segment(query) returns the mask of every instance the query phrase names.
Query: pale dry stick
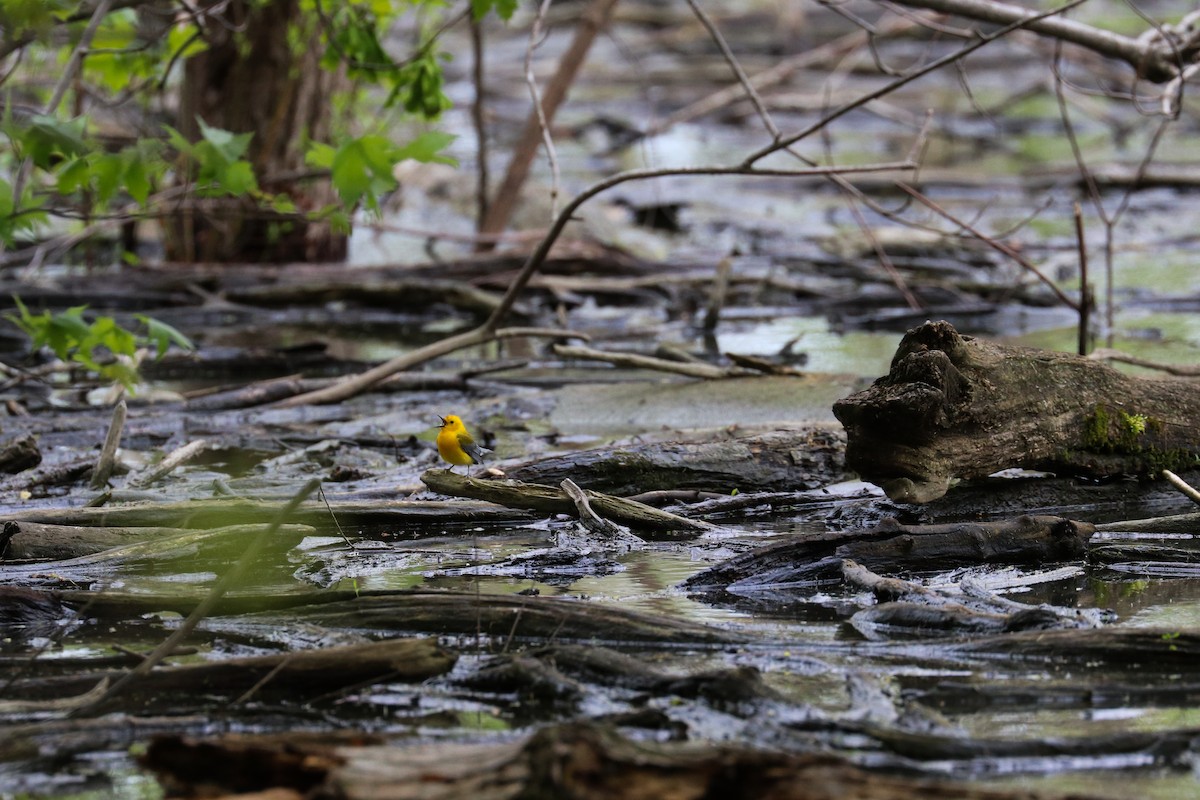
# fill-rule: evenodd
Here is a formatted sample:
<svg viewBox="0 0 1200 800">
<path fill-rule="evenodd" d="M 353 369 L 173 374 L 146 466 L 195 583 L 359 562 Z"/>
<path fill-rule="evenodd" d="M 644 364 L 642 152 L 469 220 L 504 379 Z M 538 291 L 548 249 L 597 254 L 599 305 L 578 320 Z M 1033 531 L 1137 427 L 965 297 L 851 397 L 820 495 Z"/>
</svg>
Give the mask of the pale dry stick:
<svg viewBox="0 0 1200 800">
<path fill-rule="evenodd" d="M 727 42 L 711 18 L 699 5 L 697 0 L 686 0 L 689 6 L 708 32 L 735 76 L 737 81 L 752 104 L 767 130 L 776 141 L 783 135 L 774 122 L 762 99 L 732 51 Z"/>
<path fill-rule="evenodd" d="M 1079 311 L 1079 304 L 1064 293 L 1056 284 L 1028 259 L 1007 245 L 985 234 L 967 222 L 959 219 L 915 189 L 901 181 L 896 185 L 923 205 L 969 233 L 979 240 L 1018 263 L 1023 268 L 1035 275 L 1039 280 L 1049 287 L 1062 303 L 1075 310 Z"/>
<path fill-rule="evenodd" d="M 1095 360 L 1113 361 L 1163 372 L 1181 377 L 1200 377 L 1200 366 L 1167 364 L 1137 357 L 1114 349 L 1106 348 L 1098 348 L 1090 353 L 1088 357 Z"/>
<path fill-rule="evenodd" d="M 778 140 L 751 153 L 743 162 L 743 166 L 750 167 L 768 156 L 788 148 L 818 131 L 825 129 L 834 121 L 878 98 L 888 94 L 948 64 L 956 62 L 1013 31 L 1062 13 L 1081 4 L 1086 0 L 1070 0 L 1065 4 L 1044 12 L 1017 20 L 989 34 L 980 34 L 979 40 L 944 56 L 907 75 L 889 82 L 885 85 L 844 104 L 802 130 Z"/>
<path fill-rule="evenodd" d="M 592 4 L 585 10 L 576 29 L 574 38 L 560 59 L 556 73 L 549 82 L 542 97 L 541 114 L 536 110 L 528 116 L 503 180 L 488 208 L 488 213 L 480 230 L 481 234 L 493 234 L 502 230 L 508 225 L 519 199 L 520 190 L 528 176 L 530 168 L 542 141 L 543 119 L 548 126 L 552 122 L 599 32 L 607 25 L 617 0 L 593 0 Z M 491 249 L 482 246 L 478 249 Z"/>
<path fill-rule="evenodd" d="M 213 609 L 218 601 L 239 581 L 273 535 L 287 519 L 320 485 L 320 479 L 314 478 L 307 482 L 278 512 L 267 527 L 250 541 L 243 553 L 224 576 L 216 582 L 209 593 L 170 635 L 149 653 L 143 661 L 124 675 L 98 699 L 83 710 L 102 704 L 115 697 L 129 684 L 150 671 L 175 651 L 177 647 Z"/>
<path fill-rule="evenodd" d="M 490 320 L 479 327 L 438 341 L 397 357 L 366 371 L 313 391 L 292 396 L 276 402 L 272 406 L 284 408 L 315 403 L 328 403 L 337 402 L 356 395 L 373 385 L 394 374 L 456 351 L 501 339 L 523 336 L 568 339 L 588 339 L 586 335 L 565 329 L 535 328 L 522 327 L 497 330 L 489 326 Z"/>
<path fill-rule="evenodd" d="M 763 373 L 737 367 L 722 367 L 707 363 L 681 362 L 634 353 L 608 352 L 586 347 L 576 346 L 555 345 L 552 352 L 561 357 L 603 362 L 616 366 L 651 370 L 704 379 L 717 379 L 759 375 Z"/>
<path fill-rule="evenodd" d="M 558 159 L 546 112 L 533 70 L 533 54 L 542 36 L 542 26 L 552 0 L 542 0 L 530 29 L 529 43 L 526 49 L 524 62 L 525 78 L 530 94 L 551 172 L 551 185 L 550 196 L 551 200 L 550 215 L 551 220 L 557 213 L 561 182 Z"/>
<path fill-rule="evenodd" d="M 1182 493 L 1194 502 L 1200 505 L 1200 491 L 1198 491 L 1172 471 L 1164 469 L 1162 472 L 1163 477 L 1174 486 Z"/>
<path fill-rule="evenodd" d="M 306 404 L 339 402 L 357 394 L 386 377 L 458 350 L 488 342 L 506 336 L 506 329 L 498 329 L 498 324 L 506 318 L 517 298 L 533 276 L 544 263 L 552 247 L 579 207 L 595 196 L 614 187 L 630 181 L 677 176 L 718 176 L 823 177 L 834 173 L 853 174 L 887 171 L 912 171 L 916 166 L 910 162 L 904 161 L 849 167 L 823 167 L 797 170 L 736 167 L 692 167 L 653 169 L 637 169 L 619 173 L 593 184 L 573 198 L 561 211 L 547 234 L 527 260 L 488 319 L 476 329 L 455 335 L 397 357 L 362 373 L 347 378 L 327 387 L 278 401 L 274 407 L 292 407 Z M 581 338 L 569 330 L 519 328 L 519 335 L 535 335 L 529 331 L 542 331 L 538 335 L 553 338 Z"/>
<path fill-rule="evenodd" d="M 209 447 L 209 443 L 202 438 L 188 443 L 176 449 L 162 459 L 158 465 L 144 473 L 131 477 L 127 484 L 128 488 L 143 488 L 158 480 L 192 459 Z"/>
<path fill-rule="evenodd" d="M 102 449 L 95 465 L 90 483 L 90 489 L 100 489 L 105 486 L 114 469 L 116 452 L 118 448 L 127 415 L 127 404 L 123 397 L 114 407 L 112 417 Z"/>
<path fill-rule="evenodd" d="M 1139 76 L 1157 83 L 1168 82 L 1179 74 L 1178 63 L 1172 48 L 1166 44 L 1133 38 L 1058 16 L 1065 8 L 1060 8 L 1050 13 L 1036 13 L 1027 8 L 989 0 L 903 0 L 905 5 L 1007 26 L 1005 30 L 1015 27 L 1025 28 L 1037 34 L 1078 45 L 1102 55 L 1124 61 L 1134 68 Z"/>
</svg>

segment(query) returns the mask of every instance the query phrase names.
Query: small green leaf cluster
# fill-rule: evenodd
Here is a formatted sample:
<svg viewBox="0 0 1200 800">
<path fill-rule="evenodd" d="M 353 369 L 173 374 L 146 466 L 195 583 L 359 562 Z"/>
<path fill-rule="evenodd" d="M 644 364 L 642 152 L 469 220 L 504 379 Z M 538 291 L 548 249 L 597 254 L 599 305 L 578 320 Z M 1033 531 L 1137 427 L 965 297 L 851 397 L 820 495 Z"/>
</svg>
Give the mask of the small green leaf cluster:
<svg viewBox="0 0 1200 800">
<path fill-rule="evenodd" d="M 107 380 L 119 382 L 129 391 L 133 391 L 138 381 L 136 353 L 139 347 L 153 346 L 160 359 L 172 344 L 187 350 L 195 349 L 193 343 L 183 334 L 172 326 L 144 315 L 134 316 L 146 329 L 146 334 L 139 335 L 124 328 L 110 316 L 99 316 L 89 322 L 84 316 L 87 306 L 78 306 L 56 313 L 45 311 L 35 316 L 18 297 L 13 296 L 19 314 L 5 314 L 6 318 L 31 337 L 33 348 L 47 347 L 62 361 L 77 364 Z M 103 357 L 106 352 L 116 358 L 109 360 Z"/>
<path fill-rule="evenodd" d="M 154 218 L 186 201 L 171 187 L 181 187 L 192 197 L 246 197 L 281 214 L 326 219 L 346 231 L 356 208 L 379 212 L 379 197 L 396 186 L 391 170 L 403 159 L 456 163 L 442 153 L 454 137 L 430 131 L 407 143 L 395 143 L 381 125 L 363 135 L 337 135 L 331 143 L 309 143 L 306 163 L 329 171 L 341 204 L 301 211 L 289 195 L 263 191 L 251 157 L 252 134 L 219 129 L 199 120 L 199 140 L 194 142 L 174 128 L 153 122 L 136 142 L 125 144 L 113 137 L 112 121 L 123 106 L 140 106 L 147 120 L 177 104 L 166 97 L 175 89 L 182 64 L 208 48 L 199 22 L 189 17 L 170 18 L 121 7 L 103 17 L 81 61 L 81 72 L 57 107 L 42 115 L 34 110 L 47 107 L 52 83 L 42 79 L 67 65 L 88 17 L 72 0 L 0 0 L 0 44 L 24 50 L 6 81 L 10 94 L 0 100 L 0 134 L 9 146 L 0 149 L 0 251 L 38 236 L 52 218 L 82 219 L 87 222 Z M 303 31 L 320 30 L 324 42 L 323 67 L 346 71 L 358 85 L 345 95 L 355 97 L 364 82 L 384 88 L 385 103 L 424 120 L 434 120 L 452 104 L 444 90 L 443 66 L 450 56 L 441 50 L 433 11 L 448 7 L 444 0 L 299 0 L 304 18 L 288 36 L 294 49 L 311 40 Z M 416 9 L 430 27 L 419 35 L 412 52 L 400 59 L 387 52 L 390 25 Z M 518 0 L 469 0 L 474 19 L 493 13 L 507 21 L 515 11 Z M 335 97 L 330 107 L 348 113 L 350 100 Z M 57 109 L 74 108 L 69 116 Z"/>
<path fill-rule="evenodd" d="M 258 185 L 252 164 L 243 158 L 248 149 L 253 134 L 236 134 L 210 126 L 197 117 L 202 139 L 193 144 L 175 129 L 167 127 L 168 138 L 171 144 L 195 169 L 196 192 L 200 196 L 243 196 L 258 192 Z"/>
<path fill-rule="evenodd" d="M 430 131 L 403 145 L 397 145 L 382 136 L 372 134 L 350 139 L 337 146 L 319 143 L 312 143 L 306 157 L 307 163 L 311 166 L 330 170 L 333 184 L 344 204 L 353 207 L 361 201 L 369 210 L 379 212 L 378 199 L 380 195 L 397 187 L 393 169 L 395 164 L 406 159 L 453 164 L 457 162 L 441 153 L 456 137 L 437 131 Z"/>
</svg>

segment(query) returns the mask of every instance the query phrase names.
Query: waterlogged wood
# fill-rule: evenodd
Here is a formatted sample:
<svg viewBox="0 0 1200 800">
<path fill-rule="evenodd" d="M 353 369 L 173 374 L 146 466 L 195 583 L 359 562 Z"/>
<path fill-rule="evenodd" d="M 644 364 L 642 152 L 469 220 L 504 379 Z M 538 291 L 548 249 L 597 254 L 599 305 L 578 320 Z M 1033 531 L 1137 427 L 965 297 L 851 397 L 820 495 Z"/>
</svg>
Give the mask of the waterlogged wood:
<svg viewBox="0 0 1200 800">
<path fill-rule="evenodd" d="M 1001 345 L 960 335 L 948 322 L 933 322 L 910 330 L 900 342 L 889 373 L 867 389 L 835 403 L 834 413 L 847 429 L 847 464 L 864 479 L 879 484 L 893 501 L 925 503 L 945 495 L 952 478 L 983 478 L 1002 469 L 1020 467 L 1085 476 L 1153 475 L 1163 468 L 1194 465 L 1200 454 L 1200 395 L 1188 381 L 1131 377 L 1093 360 L 1066 353 Z"/>
<path fill-rule="evenodd" d="M 282 616 L 288 619 L 340 630 L 393 631 L 469 635 L 480 634 L 501 642 L 515 641 L 649 642 L 660 644 L 714 644 L 744 641 L 747 636 L 682 619 L 643 613 L 611 605 L 557 597 L 494 595 L 461 592 L 418 592 L 362 596 L 351 600 L 298 609 Z M 278 620 L 281 615 L 273 613 L 269 619 Z M 242 619 L 252 621 L 253 615 Z"/>
<path fill-rule="evenodd" d="M 950 649 L 958 653 L 986 654 L 1006 658 L 1044 659 L 1050 661 L 1083 663 L 1089 666 L 1106 668 L 1119 667 L 1158 672 L 1195 674 L 1200 671 L 1200 631 L 1174 628 L 1103 628 L 1094 630 L 1026 632 L 983 638 L 955 644 Z"/>
<path fill-rule="evenodd" d="M 0 444 L 0 472 L 12 474 L 19 473 L 37 466 L 42 462 L 42 455 L 35 437 L 31 435 L 24 435 Z"/>
<path fill-rule="evenodd" d="M 455 496 L 479 499 L 511 508 L 530 509 L 546 513 L 577 514 L 578 509 L 568 493 L 561 488 L 508 480 L 482 480 L 463 476 L 446 469 L 431 469 L 422 474 L 421 479 L 432 491 Z M 592 491 L 585 491 L 588 501 L 603 517 L 640 530 L 659 531 L 685 531 L 700 532 L 713 530 L 715 526 L 704 521 L 690 519 L 630 500 Z"/>
<path fill-rule="evenodd" d="M 516 480 L 556 485 L 568 477 L 586 488 L 622 495 L 680 488 L 710 490 L 728 494 L 734 487 L 742 491 L 793 491 L 829 485 L 845 478 L 844 433 L 832 427 L 808 426 L 795 429 L 771 431 L 763 434 L 712 441 L 653 443 L 591 450 L 541 459 L 505 469 L 508 476 Z"/>
<path fill-rule="evenodd" d="M 198 547 L 207 549 L 218 548 L 224 543 L 238 544 L 266 529 L 266 524 L 238 525 L 203 531 L 149 526 L 137 527 L 105 527 L 47 524 L 35 522 L 8 520 L 0 529 L 0 578 L 4 577 L 4 561 L 27 560 L 63 560 L 97 556 L 91 563 L 114 563 L 140 558 L 170 558 L 195 556 Z M 300 537 L 315 533 L 317 529 L 307 525 L 286 525 L 280 531 L 288 548 L 298 543 Z M 106 556 L 98 555 L 105 551 L 113 551 Z"/>
<path fill-rule="evenodd" d="M 991 789 L 958 782 L 868 771 L 834 755 L 789 753 L 736 746 L 695 743 L 661 743 L 627 739 L 613 729 L 590 723 L 571 723 L 544 728 L 525 740 L 494 743 L 437 743 L 408 746 L 332 747 L 294 737 L 226 737 L 214 741 L 165 736 L 151 743 L 143 762 L 175 786 L 197 790 L 200 784 L 230 792 L 264 791 L 279 787 L 305 792 L 320 788 L 322 793 L 348 800 L 432 800 L 436 799 L 509 800 L 513 798 L 587 798 L 591 800 L 638 800 L 649 797 L 677 800 L 727 797 L 787 800 L 1037 800 L 1047 798 L 1082 800 L 1083 795 L 1052 795 L 1024 789 Z"/>
<path fill-rule="evenodd" d="M 1085 555 L 1085 544 L 1094 532 L 1094 525 L 1053 516 L 1020 516 L 1010 520 L 980 523 L 953 523 L 937 525 L 903 525 L 890 518 L 871 529 L 795 536 L 738 556 L 689 578 L 683 585 L 688 591 L 705 592 L 725 590 L 740 594 L 767 591 L 773 587 L 842 577 L 844 560 L 850 559 L 875 572 L 929 572 L 989 564 L 1043 564 L 1064 561 L 1080 561 Z"/>
<path fill-rule="evenodd" d="M 116 568 L 133 563 L 194 561 L 201 558 L 236 559 L 251 541 L 268 530 L 268 523 L 229 526 L 205 530 L 178 530 L 155 528 L 135 529 L 147 534 L 137 541 L 71 558 L 18 564 L 0 564 L 0 581 L 26 581 L 44 575 L 58 582 L 73 580 L 82 581 L 114 577 Z M 279 526 L 266 546 L 267 552 L 283 552 L 296 546 L 303 538 L 315 534 L 315 528 L 306 525 L 286 524 Z M 57 526 L 40 526 L 42 532 L 55 531 L 86 540 L 86 529 Z M 9 522 L 4 525 L 6 533 L 11 526 L 27 526 L 31 524 Z"/>
<path fill-rule="evenodd" d="M 142 709 L 147 703 L 168 709 L 190 702 L 204 703 L 264 697 L 300 702 L 314 695 L 352 686 L 385 681 L 417 682 L 450 672 L 458 657 L 438 645 L 434 639 L 402 639 L 258 656 L 235 658 L 154 669 L 130 684 L 122 693 L 105 702 L 109 709 L 135 703 Z M 115 681 L 125 673 L 119 670 L 105 670 L 80 674 L 49 677 L 19 678 L 0 687 L 0 698 L 19 698 L 25 701 L 58 699 L 85 694 L 103 681 Z"/>
<path fill-rule="evenodd" d="M 121 527 L 157 526 L 200 529 L 226 525 L 270 522 L 283 505 L 283 501 L 236 499 L 206 499 L 161 503 L 148 502 L 106 507 L 39 508 L 5 514 L 1 519 L 63 525 Z M 467 524 L 477 522 L 521 522 L 533 519 L 527 512 L 483 503 L 428 501 L 382 500 L 367 502 L 359 501 L 305 502 L 288 521 L 323 528 L 334 528 L 332 514 L 345 529 L 359 526 Z"/>
</svg>

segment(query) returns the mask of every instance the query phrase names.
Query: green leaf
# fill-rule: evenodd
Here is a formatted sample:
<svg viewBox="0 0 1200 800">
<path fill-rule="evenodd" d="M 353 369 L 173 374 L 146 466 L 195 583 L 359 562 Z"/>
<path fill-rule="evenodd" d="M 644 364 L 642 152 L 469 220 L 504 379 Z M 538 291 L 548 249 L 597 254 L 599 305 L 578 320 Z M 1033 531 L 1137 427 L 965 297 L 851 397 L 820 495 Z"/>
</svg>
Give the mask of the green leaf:
<svg viewBox="0 0 1200 800">
<path fill-rule="evenodd" d="M 125 170 L 125 188 L 133 199 L 141 206 L 145 207 L 147 202 L 150 190 L 150 182 L 146 168 L 146 164 L 139 154 L 133 153 L 127 162 Z"/>
<path fill-rule="evenodd" d="M 258 186 L 252 165 L 246 161 L 235 161 L 221 171 L 217 181 L 219 187 L 226 193 L 232 196 L 242 196 L 258 190 Z"/>
<path fill-rule="evenodd" d="M 305 162 L 310 166 L 321 169 L 330 169 L 334 161 L 337 152 L 335 148 L 328 144 L 317 142 L 311 142 L 305 156 Z"/>
<path fill-rule="evenodd" d="M 139 314 L 134 317 L 147 327 L 147 336 L 156 349 L 156 357 L 160 359 L 164 356 L 170 345 L 174 344 L 186 350 L 193 351 L 195 347 L 191 340 L 175 328 L 168 324 L 148 316 Z"/>
<path fill-rule="evenodd" d="M 207 125 L 202 118 L 197 117 L 197 122 L 204 140 L 211 144 L 227 163 L 235 162 L 244 155 L 253 136 L 252 133 L 237 134 Z"/>
<path fill-rule="evenodd" d="M 76 157 L 87 153 L 90 149 L 83 139 L 85 124 L 84 118 L 80 117 L 67 121 L 41 115 L 34 115 L 20 137 L 27 154 L 38 168 L 48 170 L 66 158 Z"/>
<path fill-rule="evenodd" d="M 59 194 L 68 195 L 80 190 L 89 185 L 91 176 L 90 164 L 86 158 L 80 157 L 69 162 L 58 171 L 56 188 Z"/>
<path fill-rule="evenodd" d="M 509 20 L 515 11 L 518 4 L 517 0 L 471 0 L 471 9 L 473 17 L 476 21 L 481 20 L 490 11 L 494 8 L 498 16 L 505 21 Z"/>
<path fill-rule="evenodd" d="M 367 159 L 358 140 L 351 140 L 338 149 L 331 165 L 331 177 L 334 186 L 346 205 L 352 205 L 370 190 L 372 177 Z"/>
<path fill-rule="evenodd" d="M 121 180 L 126 168 L 120 156 L 107 154 L 96 158 L 92 167 L 96 190 L 96 201 L 102 204 L 107 202 L 114 196 L 121 186 Z"/>
<path fill-rule="evenodd" d="M 395 161 L 410 159 L 422 162 L 432 162 L 443 163 L 457 166 L 457 161 L 450 157 L 441 155 L 440 151 L 446 148 L 457 139 L 456 135 L 438 131 L 429 131 L 419 135 L 416 139 L 396 149 L 391 155 Z"/>
</svg>

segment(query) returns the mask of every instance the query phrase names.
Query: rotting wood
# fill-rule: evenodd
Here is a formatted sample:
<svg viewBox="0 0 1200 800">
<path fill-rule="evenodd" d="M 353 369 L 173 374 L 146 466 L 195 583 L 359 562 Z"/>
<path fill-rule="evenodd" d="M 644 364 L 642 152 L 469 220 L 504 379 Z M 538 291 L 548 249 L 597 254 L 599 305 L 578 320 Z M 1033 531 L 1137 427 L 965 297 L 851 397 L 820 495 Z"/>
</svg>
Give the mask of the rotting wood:
<svg viewBox="0 0 1200 800">
<path fill-rule="evenodd" d="M 1020 632 L 959 642 L 948 646 L 952 652 L 1008 658 L 1042 659 L 1049 662 L 1082 664 L 1094 669 L 1108 669 L 1119 668 L 1194 675 L 1200 665 L 1200 631 L 1175 628 L 1132 628 L 1110 627 L 1097 629 Z"/>
<path fill-rule="evenodd" d="M 1084 558 L 1086 542 L 1094 532 L 1093 525 L 1052 516 L 1020 516 L 1016 519 L 982 523 L 953 523 L 937 525 L 903 525 L 889 518 L 873 529 L 794 536 L 735 557 L 689 578 L 682 586 L 692 592 L 728 591 L 737 594 L 768 592 L 781 585 L 841 579 L 844 559 L 851 559 L 876 572 L 918 571 L 928 572 L 988 564 L 1044 564 L 1059 561 L 1078 561 Z"/>
<path fill-rule="evenodd" d="M 571 514 L 578 513 L 575 504 L 562 488 L 506 480 L 482 480 L 459 475 L 447 469 L 431 469 L 422 474 L 421 480 L 433 491 L 449 495 L 479 499 L 513 508 L 538 510 L 542 512 Z M 703 521 L 690 519 L 619 497 L 588 491 L 586 495 L 590 503 L 602 514 L 632 528 L 647 531 L 674 531 L 703 532 L 713 530 L 716 526 Z"/>
<path fill-rule="evenodd" d="M 587 494 L 570 479 L 565 479 L 560 486 L 575 505 L 578 517 L 583 527 L 597 537 L 606 541 L 626 542 L 635 545 L 644 544 L 644 540 L 610 521 L 599 516 L 591 506 Z"/>
<path fill-rule="evenodd" d="M 250 540 L 268 530 L 268 524 L 253 523 L 200 530 L 182 530 L 163 535 L 163 529 L 140 529 L 153 534 L 138 541 L 72 558 L 19 564 L 0 564 L 0 582 L 81 582 L 110 579 L 119 575 L 117 568 L 130 563 L 194 561 L 203 557 L 224 559 L 235 558 Z M 267 543 L 269 551 L 289 550 L 315 531 L 314 527 L 298 524 L 281 525 Z M 11 525 L 28 525 L 10 522 L 5 523 L 5 528 Z M 81 533 L 76 528 L 65 535 Z"/>
<path fill-rule="evenodd" d="M 293 610 L 282 616 L 330 628 L 472 635 L 480 631 L 486 636 L 499 641 L 625 642 L 706 645 L 743 641 L 747 637 L 700 623 L 633 611 L 608 604 L 584 602 L 567 598 L 477 594 L 466 592 L 413 592 L 409 593 L 367 594 L 354 599 Z M 281 614 L 271 613 L 268 624 L 277 625 Z M 252 615 L 240 618 L 246 623 L 254 619 Z"/>
<path fill-rule="evenodd" d="M 307 791 L 320 785 L 322 792 L 348 800 L 444 799 L 507 800 L 518 797 L 588 798 L 592 800 L 631 800 L 655 796 L 689 800 L 711 797 L 762 798 L 766 800 L 971 800 L 1084 800 L 1084 795 L 1052 795 L 1026 789 L 985 788 L 966 783 L 869 771 L 835 755 L 786 753 L 729 745 L 636 741 L 623 737 L 614 729 L 585 721 L 545 727 L 525 740 L 484 743 L 435 743 L 406 746 L 331 747 L 287 737 L 225 737 L 218 740 L 171 737 L 155 739 L 142 762 L 175 785 L 196 789 L 201 782 L 230 792 L 264 791 L 280 785 Z M 247 776 L 262 782 L 247 784 Z"/>
<path fill-rule="evenodd" d="M 0 581 L 13 566 L 4 566 L 4 561 L 35 559 L 54 561 L 50 564 L 28 565 L 24 568 L 44 571 L 69 570 L 68 564 L 104 568 L 113 567 L 131 560 L 193 558 L 205 552 L 244 545 L 246 539 L 265 529 L 265 524 L 255 523 L 200 530 L 158 527 L 108 527 L 56 525 L 10 519 L 3 522 L 0 534 Z M 279 546 L 289 548 L 297 544 L 302 537 L 314 534 L 317 529 L 308 525 L 293 524 L 282 527 Z"/>
<path fill-rule="evenodd" d="M 417 682 L 449 672 L 458 658 L 431 638 L 397 639 L 276 654 L 232 658 L 178 666 L 161 666 L 142 675 L 117 698 L 120 706 L 134 701 L 141 708 L 156 701 L 167 708 L 176 710 L 189 696 L 206 705 L 215 697 L 233 700 L 253 689 L 256 696 L 301 700 L 312 695 L 379 681 Z M 111 681 L 125 674 L 118 669 L 72 675 L 22 678 L 4 684 L 0 696 L 25 700 L 45 700 L 82 695 L 104 680 Z"/>
<path fill-rule="evenodd" d="M 568 477 L 586 488 L 621 495 L 657 490 L 693 489 L 712 490 L 727 496 L 734 487 L 740 492 L 813 490 L 845 478 L 844 433 L 835 426 L 808 425 L 791 429 L 783 429 L 752 435 L 697 442 L 669 442 L 602 448 L 544 458 L 506 468 L 506 474 L 515 480 L 553 485 Z"/>
<path fill-rule="evenodd" d="M 160 503 L 147 502 L 116 506 L 65 508 L 38 508 L 4 514 L 0 520 L 27 521 L 63 525 L 125 527 L 156 526 L 203 529 L 228 525 L 269 522 L 284 502 L 237 498 L 219 498 Z M 468 524 L 482 522 L 525 522 L 535 518 L 526 512 L 491 504 L 465 502 L 381 500 L 368 502 L 352 501 L 323 503 L 306 501 L 294 514 L 291 521 L 320 528 L 331 526 L 330 513 L 334 514 L 343 526 L 425 525 Z"/>
<path fill-rule="evenodd" d="M 952 589 L 931 589 L 911 581 L 878 575 L 850 559 L 842 561 L 842 572 L 847 582 L 872 592 L 880 603 L 861 609 L 851 617 L 850 624 L 869 638 L 884 638 L 889 632 L 940 631 L 951 633 L 976 632 L 997 633 L 1007 631 L 1092 627 L 1100 626 L 1102 614 L 1093 609 L 1072 609 L 1043 605 L 1034 606 L 1004 599 L 988 591 L 966 576 Z"/>
<path fill-rule="evenodd" d="M 1194 385 L 1178 380 L 1153 380 L 1129 376 L 1087 358 L 1071 354 L 995 344 L 960 335 L 948 322 L 933 322 L 910 330 L 900 342 L 888 375 L 877 380 L 871 388 L 834 403 L 834 413 L 847 429 L 847 464 L 865 479 L 880 485 L 894 501 L 925 503 L 945 495 L 952 478 L 981 478 L 1003 469 L 1021 467 L 1090 476 L 1125 474 L 1156 475 L 1162 468 L 1195 466 L 1200 458 L 1200 403 Z"/>
<path fill-rule="evenodd" d="M 19 473 L 37 466 L 42 462 L 42 456 L 36 438 L 32 435 L 24 435 L 8 441 L 0 446 L 0 472 L 11 474 Z"/>
</svg>

